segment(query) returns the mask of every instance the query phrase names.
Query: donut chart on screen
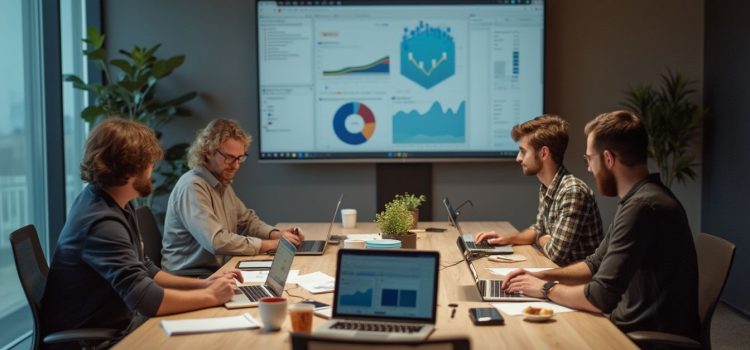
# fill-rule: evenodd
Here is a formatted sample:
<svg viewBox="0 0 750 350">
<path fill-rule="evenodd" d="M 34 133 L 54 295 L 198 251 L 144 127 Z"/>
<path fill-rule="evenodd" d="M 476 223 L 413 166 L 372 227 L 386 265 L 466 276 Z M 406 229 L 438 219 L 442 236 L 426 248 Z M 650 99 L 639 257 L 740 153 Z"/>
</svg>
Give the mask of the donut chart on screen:
<svg viewBox="0 0 750 350">
<path fill-rule="evenodd" d="M 343 105 L 337 110 L 333 119 L 333 126 L 336 136 L 345 143 L 352 145 L 358 145 L 364 143 L 372 137 L 376 125 L 374 115 L 368 106 L 357 102 L 350 102 Z M 362 119 L 363 125 L 362 130 L 355 132 L 350 132 L 346 127 L 346 119 L 352 115 L 356 115 Z"/>
</svg>

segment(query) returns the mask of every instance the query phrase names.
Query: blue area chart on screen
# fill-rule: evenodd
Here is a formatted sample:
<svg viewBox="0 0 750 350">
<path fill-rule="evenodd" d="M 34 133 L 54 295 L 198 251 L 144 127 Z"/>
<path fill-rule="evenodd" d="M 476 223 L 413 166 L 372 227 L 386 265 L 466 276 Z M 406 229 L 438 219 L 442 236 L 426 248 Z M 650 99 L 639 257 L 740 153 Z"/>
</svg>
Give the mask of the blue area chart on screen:
<svg viewBox="0 0 750 350">
<path fill-rule="evenodd" d="M 424 88 L 429 89 L 454 75 L 455 71 L 455 46 L 450 27 L 445 28 L 433 27 L 421 20 L 415 29 L 404 28 L 400 50 L 401 62 L 401 74 Z"/>
<path fill-rule="evenodd" d="M 373 289 L 366 289 L 364 292 L 360 291 L 356 291 L 352 294 L 347 295 L 343 293 L 340 297 L 340 301 L 341 305 L 351 306 L 370 307 L 372 306 L 373 293 Z"/>
<path fill-rule="evenodd" d="M 393 144 L 423 144 L 427 143 L 438 144 L 445 144 L 464 143 L 466 138 L 465 125 L 465 101 L 462 101 L 456 110 L 449 108 L 444 110 L 442 105 L 437 101 L 432 104 L 430 109 L 423 113 L 419 113 L 417 110 L 405 111 L 399 111 L 393 117 Z"/>
<path fill-rule="evenodd" d="M 333 119 L 333 128 L 336 135 L 342 142 L 351 145 L 359 145 L 364 143 L 371 138 L 375 130 L 375 118 L 370 108 L 364 104 L 356 102 L 350 102 L 341 106 L 336 112 Z"/>
</svg>

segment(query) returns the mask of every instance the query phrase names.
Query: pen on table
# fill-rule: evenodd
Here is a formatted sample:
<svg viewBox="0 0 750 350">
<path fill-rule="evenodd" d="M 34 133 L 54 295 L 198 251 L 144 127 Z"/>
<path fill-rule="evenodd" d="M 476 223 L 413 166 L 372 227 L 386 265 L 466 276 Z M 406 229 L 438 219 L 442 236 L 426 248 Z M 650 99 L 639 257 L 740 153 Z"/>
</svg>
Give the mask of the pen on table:
<svg viewBox="0 0 750 350">
<path fill-rule="evenodd" d="M 451 315 L 450 317 L 453 318 L 455 317 L 456 309 L 456 308 L 458 305 L 459 304 L 452 303 L 448 306 L 452 308 Z"/>
</svg>

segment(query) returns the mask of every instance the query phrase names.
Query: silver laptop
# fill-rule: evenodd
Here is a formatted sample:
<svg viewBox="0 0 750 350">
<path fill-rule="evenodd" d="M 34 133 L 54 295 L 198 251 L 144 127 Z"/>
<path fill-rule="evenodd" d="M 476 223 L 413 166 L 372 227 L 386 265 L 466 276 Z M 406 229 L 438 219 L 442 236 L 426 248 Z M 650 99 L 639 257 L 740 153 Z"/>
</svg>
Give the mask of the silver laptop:
<svg viewBox="0 0 750 350">
<path fill-rule="evenodd" d="M 332 315 L 332 319 L 328 321 L 315 330 L 313 334 L 330 337 L 375 340 L 424 340 L 435 330 L 439 257 L 439 253 L 435 251 L 381 250 L 340 249 L 338 255 Z"/>
<path fill-rule="evenodd" d="M 458 215 L 453 208 L 448 198 L 444 196 L 443 203 L 447 211 L 450 223 L 456 228 L 464 242 L 466 247 L 472 254 L 479 253 L 490 255 L 511 254 L 513 253 L 513 249 L 511 245 L 491 245 L 484 241 L 477 245 L 474 241 L 474 238 L 472 234 L 465 234 L 461 229 L 457 219 Z"/>
<path fill-rule="evenodd" d="M 501 288 L 503 280 L 490 280 L 480 279 L 476 270 L 472 262 L 472 256 L 466 248 L 463 240 L 460 236 L 456 242 L 469 269 L 479 293 L 483 301 L 541 301 L 542 299 L 526 296 L 519 292 L 515 293 L 506 293 Z"/>
<path fill-rule="evenodd" d="M 330 239 L 337 214 L 341 203 L 343 198 L 343 194 L 341 194 L 339 198 L 332 217 L 325 240 L 304 240 L 300 246 L 297 250 L 296 255 L 322 255 L 327 247 L 329 239 Z"/>
<path fill-rule="evenodd" d="M 257 306 L 260 299 L 266 297 L 281 297 L 284 290 L 285 285 L 295 254 L 296 249 L 294 245 L 283 238 L 281 238 L 272 263 L 266 282 L 262 285 L 239 286 L 233 298 L 225 304 L 226 308 L 231 309 Z"/>
</svg>

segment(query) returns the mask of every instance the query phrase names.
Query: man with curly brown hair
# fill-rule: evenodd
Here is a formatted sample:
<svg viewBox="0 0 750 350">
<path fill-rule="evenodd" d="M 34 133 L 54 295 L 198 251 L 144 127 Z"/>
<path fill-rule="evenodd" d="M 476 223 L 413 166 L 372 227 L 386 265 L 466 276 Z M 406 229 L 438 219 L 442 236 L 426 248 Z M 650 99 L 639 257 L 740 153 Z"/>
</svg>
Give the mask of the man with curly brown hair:
<svg viewBox="0 0 750 350">
<path fill-rule="evenodd" d="M 151 174 L 155 164 L 162 156 L 162 151 L 153 131 L 140 123 L 118 118 L 110 118 L 95 127 L 87 140 L 81 168 L 81 179 L 88 183 L 73 204 L 60 236 L 52 261 L 42 302 L 42 334 L 65 330 L 84 328 L 112 328 L 128 332 L 144 321 L 146 317 L 164 315 L 220 305 L 231 299 L 236 288 L 235 277 L 242 282 L 242 276 L 238 270 L 218 272 L 207 279 L 178 277 L 162 271 L 144 256 L 138 225 L 131 200 L 151 194 L 152 189 Z"/>
<path fill-rule="evenodd" d="M 281 236 L 298 246 L 305 237 L 299 229 L 289 228 L 282 231 L 265 223 L 236 196 L 231 184 L 242 163 L 246 161 L 251 138 L 235 121 L 227 119 L 215 119 L 201 130 L 189 149 L 188 164 L 191 169 L 179 179 L 169 198 L 165 221 L 162 255 L 162 267 L 171 272 L 182 275 L 207 275 L 222 266 L 231 255 L 255 255 L 275 250 Z"/>
</svg>

